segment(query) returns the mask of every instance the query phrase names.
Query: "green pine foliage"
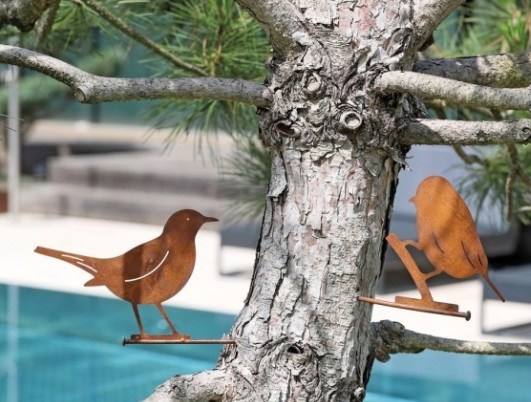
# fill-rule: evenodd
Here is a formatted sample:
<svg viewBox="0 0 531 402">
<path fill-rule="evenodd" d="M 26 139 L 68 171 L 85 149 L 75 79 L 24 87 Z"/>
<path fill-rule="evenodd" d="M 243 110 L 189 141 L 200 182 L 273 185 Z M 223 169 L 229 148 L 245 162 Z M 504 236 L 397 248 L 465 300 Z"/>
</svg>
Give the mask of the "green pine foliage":
<svg viewBox="0 0 531 402">
<path fill-rule="evenodd" d="M 230 207 L 229 219 L 236 222 L 241 221 L 254 221 L 261 217 L 264 209 L 268 184 L 270 180 L 271 170 L 271 155 L 263 146 L 256 137 L 238 137 L 236 150 L 232 154 L 225 164 L 224 172 L 224 178 L 222 181 L 222 195 L 235 201 Z"/>
<path fill-rule="evenodd" d="M 435 40 L 436 44 L 429 49 L 428 57 L 452 57 L 524 52 L 531 48 L 531 3 L 527 0 L 469 0 L 465 6 L 452 15 L 438 31 Z M 505 146 L 494 146 L 489 148 L 467 147 L 465 151 L 470 157 L 465 162 L 465 174 L 459 186 L 461 193 L 476 205 L 478 211 L 487 210 L 494 205 L 507 212 L 508 219 L 516 219 L 526 224 L 531 222 L 531 189 L 514 170 L 509 154 L 509 148 Z M 455 110 L 445 107 L 444 112 L 448 117 L 466 120 L 490 120 L 530 118 L 529 112 L 475 110 Z M 516 146 L 520 167 L 525 175 L 531 176 L 531 148 L 527 145 Z"/>
<path fill-rule="evenodd" d="M 201 69 L 207 76 L 229 78 L 239 78 L 261 82 L 266 78 L 265 64 L 271 55 L 265 34 L 258 24 L 232 0 L 185 0 L 177 2 L 168 2 L 164 18 L 167 32 L 161 35 L 160 41 L 170 51 L 184 61 Z M 221 130 L 234 135 L 253 133 L 257 132 L 257 120 L 254 107 L 228 101 L 182 100 L 160 102 L 149 114 L 156 122 L 157 127 L 172 127 L 175 134 L 192 132 L 215 133 Z M 146 61 L 156 74 L 172 77 L 182 77 L 196 74 L 174 68 L 169 62 L 161 67 L 159 58 L 152 57 Z"/>
</svg>

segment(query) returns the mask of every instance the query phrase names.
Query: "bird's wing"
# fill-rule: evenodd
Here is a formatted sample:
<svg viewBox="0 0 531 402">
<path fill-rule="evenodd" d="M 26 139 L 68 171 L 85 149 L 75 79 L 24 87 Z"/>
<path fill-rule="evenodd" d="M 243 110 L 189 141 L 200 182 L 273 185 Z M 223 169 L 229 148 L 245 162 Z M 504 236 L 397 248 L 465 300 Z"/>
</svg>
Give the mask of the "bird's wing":
<svg viewBox="0 0 531 402">
<path fill-rule="evenodd" d="M 485 267 L 486 261 L 483 261 L 483 260 L 479 254 L 473 254 L 469 248 L 463 240 L 461 240 L 461 244 L 464 255 L 470 264 L 473 268 L 474 269 L 481 272 L 482 270 L 483 269 L 480 269 Z"/>
<path fill-rule="evenodd" d="M 170 255 L 169 247 L 159 238 L 158 238 L 138 246 L 129 251 L 122 256 L 122 277 L 125 282 L 135 282 L 150 276 L 162 268 Z"/>
<path fill-rule="evenodd" d="M 435 233 L 436 232 L 432 232 L 432 239 L 434 244 L 440 252 L 445 253 L 445 249 L 442 247 L 441 243 L 438 239 Z"/>
</svg>

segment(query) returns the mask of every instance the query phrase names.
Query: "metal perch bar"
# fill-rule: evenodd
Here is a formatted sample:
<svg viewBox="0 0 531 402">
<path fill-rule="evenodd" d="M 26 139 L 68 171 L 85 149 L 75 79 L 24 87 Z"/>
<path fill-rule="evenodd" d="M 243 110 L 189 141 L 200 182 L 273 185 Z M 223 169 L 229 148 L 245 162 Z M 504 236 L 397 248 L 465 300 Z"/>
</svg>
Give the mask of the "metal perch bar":
<svg viewBox="0 0 531 402">
<path fill-rule="evenodd" d="M 197 339 L 193 340 L 187 339 L 133 339 L 135 338 L 128 339 L 124 337 L 122 339 L 122 345 L 124 346 L 128 344 L 235 344 L 235 340 L 231 339 Z"/>
<path fill-rule="evenodd" d="M 405 304 L 392 302 L 363 296 L 359 296 L 356 298 L 360 301 L 373 304 L 377 304 L 389 307 L 397 308 L 416 311 L 435 314 L 446 315 L 464 318 L 469 321 L 471 317 L 470 311 L 464 312 L 454 311 L 450 311 L 425 307 Z"/>
</svg>

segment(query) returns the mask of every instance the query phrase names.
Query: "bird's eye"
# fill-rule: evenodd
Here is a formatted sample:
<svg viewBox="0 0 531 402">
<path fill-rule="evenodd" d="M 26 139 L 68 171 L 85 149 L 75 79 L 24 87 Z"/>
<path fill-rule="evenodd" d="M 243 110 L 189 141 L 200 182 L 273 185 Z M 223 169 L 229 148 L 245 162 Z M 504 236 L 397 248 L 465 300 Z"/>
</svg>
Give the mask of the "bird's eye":
<svg viewBox="0 0 531 402">
<path fill-rule="evenodd" d="M 190 221 L 190 219 L 191 218 L 187 217 L 187 221 Z"/>
</svg>

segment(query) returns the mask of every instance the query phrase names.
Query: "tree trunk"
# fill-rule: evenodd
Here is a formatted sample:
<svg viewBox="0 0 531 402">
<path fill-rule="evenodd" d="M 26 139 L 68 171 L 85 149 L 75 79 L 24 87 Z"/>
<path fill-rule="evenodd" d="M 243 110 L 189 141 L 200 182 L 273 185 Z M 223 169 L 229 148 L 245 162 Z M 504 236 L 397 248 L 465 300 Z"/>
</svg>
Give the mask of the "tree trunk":
<svg viewBox="0 0 531 402">
<path fill-rule="evenodd" d="M 303 151 L 287 144 L 285 150 L 276 154 L 274 168 L 274 182 L 270 192 L 256 269 L 248 301 L 232 333 L 239 345 L 223 358 L 233 372 L 235 394 L 226 396 L 226 400 L 242 401 L 257 400 L 352 401 L 363 399 L 372 363 L 370 352 L 370 305 L 356 302 L 355 295 L 373 295 L 381 265 L 383 236 L 386 231 L 389 196 L 396 180 L 397 168 L 391 158 L 378 158 L 379 168 L 372 170 L 358 163 L 349 140 L 339 144 L 331 144 L 329 149 Z"/>
<path fill-rule="evenodd" d="M 237 347 L 226 348 L 219 365 L 226 368 L 229 380 L 223 401 L 363 401 L 372 365 L 370 334 L 371 305 L 356 302 L 356 295 L 373 296 L 380 273 L 384 244 L 399 167 L 406 150 L 397 147 L 398 123 L 404 114 L 406 98 L 378 94 L 371 87 L 374 79 L 381 73 L 404 65 L 404 55 L 410 30 L 407 18 L 407 8 L 399 1 L 375 1 L 343 12 L 343 19 L 347 13 L 351 23 L 340 19 L 334 35 L 326 26 L 322 11 L 306 8 L 308 18 L 322 18 L 312 33 L 311 43 L 287 54 L 277 55 L 271 64 L 270 87 L 274 96 L 272 108 L 261 111 L 261 138 L 274 152 L 272 175 L 253 280 L 247 301 L 232 331 Z M 359 18 L 363 23 L 351 24 Z"/>
</svg>

